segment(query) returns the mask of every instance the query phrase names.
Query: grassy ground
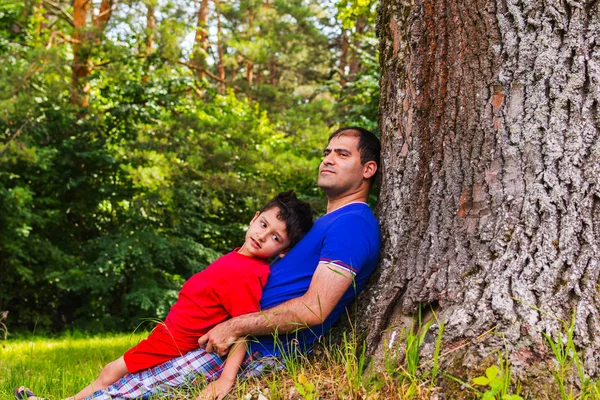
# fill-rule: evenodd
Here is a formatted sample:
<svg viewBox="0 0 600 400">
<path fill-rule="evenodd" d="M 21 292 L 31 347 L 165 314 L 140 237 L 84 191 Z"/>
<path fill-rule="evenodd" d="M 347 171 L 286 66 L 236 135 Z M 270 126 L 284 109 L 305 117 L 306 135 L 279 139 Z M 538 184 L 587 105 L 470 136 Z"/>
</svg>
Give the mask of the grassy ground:
<svg viewBox="0 0 600 400">
<path fill-rule="evenodd" d="M 314 354 L 307 358 L 286 360 L 286 370 L 245 382 L 239 382 L 227 398 L 248 400 L 351 399 L 380 400 L 395 399 L 437 399 L 436 394 L 442 391 L 437 385 L 444 380 L 456 380 L 439 370 L 436 361 L 428 361 L 425 368 L 420 364 L 418 352 L 421 342 L 419 337 L 409 334 L 405 341 L 405 358 L 403 364 L 392 363 L 384 372 L 376 373 L 364 368 L 365 363 L 362 348 L 355 343 L 347 341 L 337 345 L 316 348 Z M 35 338 L 0 341 L 0 400 L 13 398 L 13 388 L 23 385 L 28 386 L 36 393 L 52 399 L 60 399 L 75 393 L 94 379 L 105 364 L 120 356 L 126 350 L 139 341 L 145 333 L 129 335 L 109 335 L 89 338 L 69 336 L 58 339 Z M 465 399 L 480 398 L 502 400 L 517 400 L 536 398 L 531 396 L 519 396 L 519 384 L 515 385 L 508 362 L 499 353 L 497 365 L 492 365 L 480 376 L 465 382 L 459 382 L 459 397 Z M 559 349 L 555 343 L 552 347 L 557 352 L 557 370 L 552 372 L 556 380 L 557 393 L 543 398 L 558 399 L 600 399 L 600 387 L 598 383 L 587 380 L 582 376 L 586 389 L 578 390 L 561 383 L 566 381 L 566 368 L 578 363 L 577 359 L 567 360 L 567 348 Z M 180 391 L 174 395 L 174 399 L 195 399 L 201 388 L 190 391 Z M 458 398 L 454 395 L 440 398 Z"/>
<path fill-rule="evenodd" d="M 13 388 L 23 385 L 28 386 L 36 393 L 52 399 L 60 399 L 75 393 L 94 379 L 105 364 L 118 357 L 145 335 L 116 335 L 87 338 L 70 336 L 57 339 L 34 338 L 0 341 L 0 399 L 13 399 Z M 228 398 L 259 399 L 259 394 L 271 400 L 281 399 L 292 400 L 300 399 L 351 398 L 387 399 L 402 398 L 427 398 L 428 388 L 420 384 L 400 385 L 398 380 L 381 377 L 366 382 L 362 368 L 363 359 L 356 355 L 356 348 L 350 345 L 334 347 L 329 350 L 319 349 L 311 359 L 297 359 L 286 362 L 288 369 L 279 373 L 267 375 L 261 379 L 241 382 L 235 387 Z M 191 392 L 180 391 L 174 398 L 194 399 L 199 390 Z"/>
<path fill-rule="evenodd" d="M 36 392 L 58 399 L 74 394 L 93 380 L 105 364 L 120 356 L 126 350 L 139 341 L 143 335 L 131 335 L 109 336 L 88 338 L 76 337 L 65 337 L 58 339 L 33 338 L 26 340 L 11 340 L 0 343 L 0 399 L 7 399 L 13 398 L 13 389 L 21 385 L 26 385 Z"/>
</svg>

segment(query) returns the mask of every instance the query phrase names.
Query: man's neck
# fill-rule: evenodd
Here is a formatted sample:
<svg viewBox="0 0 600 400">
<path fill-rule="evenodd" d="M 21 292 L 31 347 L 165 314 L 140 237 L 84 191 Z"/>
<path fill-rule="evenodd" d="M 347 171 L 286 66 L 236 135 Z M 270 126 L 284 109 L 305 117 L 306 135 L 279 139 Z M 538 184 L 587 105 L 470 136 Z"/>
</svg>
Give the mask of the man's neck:
<svg viewBox="0 0 600 400">
<path fill-rule="evenodd" d="M 365 203 L 367 202 L 368 195 L 364 193 L 358 192 L 360 193 L 354 193 L 349 195 L 343 196 L 336 198 L 328 198 L 327 213 L 332 212 L 348 204 L 360 202 Z"/>
</svg>

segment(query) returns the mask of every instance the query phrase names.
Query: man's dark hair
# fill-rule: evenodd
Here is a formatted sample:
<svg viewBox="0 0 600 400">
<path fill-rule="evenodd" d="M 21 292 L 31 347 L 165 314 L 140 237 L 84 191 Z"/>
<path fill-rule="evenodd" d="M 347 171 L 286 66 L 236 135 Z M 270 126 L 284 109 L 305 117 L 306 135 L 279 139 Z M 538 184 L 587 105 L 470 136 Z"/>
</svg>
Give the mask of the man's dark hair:
<svg viewBox="0 0 600 400">
<path fill-rule="evenodd" d="M 260 212 L 262 213 L 278 206 L 279 210 L 277 218 L 286 223 L 286 232 L 291 243 L 290 247 L 294 246 L 311 228 L 313 224 L 312 213 L 312 209 L 309 204 L 297 198 L 296 194 L 292 190 L 283 192 L 278 194 L 267 203 Z"/>
<path fill-rule="evenodd" d="M 361 164 L 364 164 L 369 161 L 374 161 L 377 165 L 378 173 L 380 170 L 380 160 L 381 146 L 380 141 L 375 134 L 365 128 L 353 126 L 341 127 L 330 135 L 329 140 L 330 141 L 334 138 L 346 135 L 351 136 L 355 136 L 359 138 L 358 149 L 361 159 Z"/>
</svg>

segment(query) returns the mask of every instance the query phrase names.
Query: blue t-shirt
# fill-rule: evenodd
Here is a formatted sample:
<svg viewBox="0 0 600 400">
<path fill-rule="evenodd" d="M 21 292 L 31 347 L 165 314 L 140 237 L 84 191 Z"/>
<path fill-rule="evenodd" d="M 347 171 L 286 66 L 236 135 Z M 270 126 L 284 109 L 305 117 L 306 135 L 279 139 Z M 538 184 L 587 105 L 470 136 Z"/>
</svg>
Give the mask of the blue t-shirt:
<svg viewBox="0 0 600 400">
<path fill-rule="evenodd" d="M 355 295 L 363 289 L 369 277 L 374 270 L 378 261 L 381 242 L 378 223 L 371 210 L 365 203 L 350 203 L 317 219 L 308 234 L 283 258 L 271 266 L 271 273 L 264 289 L 260 304 L 262 309 L 269 309 L 291 299 L 304 295 L 308 289 L 315 270 L 320 263 L 331 263 L 354 274 L 354 281 L 323 324 L 293 333 L 258 337 L 257 340 L 250 340 L 250 351 L 258 350 L 266 356 L 278 356 L 287 351 L 290 343 L 297 343 L 300 350 L 307 350 L 322 334 L 327 332 L 331 326 L 342 314 Z"/>
</svg>

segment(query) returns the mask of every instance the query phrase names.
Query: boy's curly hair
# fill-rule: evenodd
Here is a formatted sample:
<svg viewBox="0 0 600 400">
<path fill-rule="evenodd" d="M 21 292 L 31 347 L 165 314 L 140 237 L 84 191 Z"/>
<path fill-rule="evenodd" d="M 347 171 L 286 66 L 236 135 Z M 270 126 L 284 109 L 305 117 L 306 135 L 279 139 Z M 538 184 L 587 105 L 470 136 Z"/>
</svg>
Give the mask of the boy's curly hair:
<svg viewBox="0 0 600 400">
<path fill-rule="evenodd" d="M 262 213 L 276 207 L 280 209 L 276 217 L 286 223 L 286 232 L 291 243 L 289 247 L 293 247 L 311 228 L 313 224 L 312 213 L 312 207 L 307 203 L 298 199 L 293 190 L 282 192 L 278 194 L 265 205 L 259 213 Z"/>
</svg>

